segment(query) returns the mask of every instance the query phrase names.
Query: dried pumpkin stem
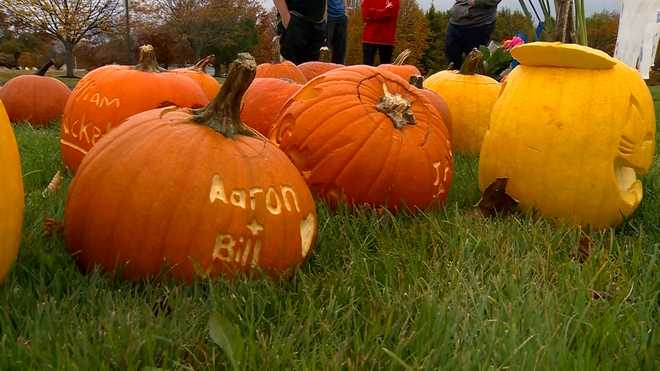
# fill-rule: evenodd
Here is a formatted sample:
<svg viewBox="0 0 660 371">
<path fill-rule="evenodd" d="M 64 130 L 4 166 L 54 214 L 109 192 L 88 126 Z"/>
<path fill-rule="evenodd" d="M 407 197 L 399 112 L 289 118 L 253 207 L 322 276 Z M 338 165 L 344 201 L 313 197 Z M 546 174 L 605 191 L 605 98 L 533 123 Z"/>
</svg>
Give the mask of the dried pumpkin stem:
<svg viewBox="0 0 660 371">
<path fill-rule="evenodd" d="M 459 72 L 463 75 L 474 75 L 482 67 L 483 55 L 479 50 L 475 48 L 469 53 L 464 62 Z"/>
<path fill-rule="evenodd" d="M 193 121 L 203 125 L 207 125 L 228 138 L 232 138 L 237 135 L 252 136 L 256 136 L 253 131 L 242 123 L 240 119 L 240 109 L 243 96 L 255 77 L 256 73 L 256 63 L 254 58 L 248 53 L 239 53 L 237 59 L 230 64 L 228 76 L 222 87 L 220 92 L 212 102 L 205 108 L 198 110 L 193 110 Z"/>
<path fill-rule="evenodd" d="M 403 65 L 407 59 L 411 54 L 412 53 L 410 49 L 405 49 L 400 53 L 394 61 L 393 64 L 396 65 Z"/>
<path fill-rule="evenodd" d="M 414 75 L 410 77 L 409 82 L 409 83 L 417 88 L 421 89 L 425 88 L 423 86 L 423 77 L 419 75 Z"/>
<path fill-rule="evenodd" d="M 54 62 L 51 58 L 47 63 L 42 66 L 35 74 L 35 75 L 40 76 L 44 76 L 50 68 L 51 67 L 54 65 Z"/>
<path fill-rule="evenodd" d="M 192 69 L 201 71 L 205 71 L 209 64 L 214 63 L 215 61 L 215 55 L 211 54 L 200 60 L 192 67 Z"/>
<path fill-rule="evenodd" d="M 144 45 L 140 47 L 139 60 L 138 64 L 133 68 L 144 72 L 160 72 L 165 71 L 158 64 L 153 46 L 149 45 Z"/>
<path fill-rule="evenodd" d="M 384 95 L 376 106 L 377 110 L 387 115 L 392 121 L 395 128 L 400 129 L 404 128 L 407 125 L 414 125 L 416 121 L 414 114 L 413 114 L 411 102 L 406 99 L 399 94 L 392 94 L 388 89 L 386 84 L 383 84 Z"/>
</svg>

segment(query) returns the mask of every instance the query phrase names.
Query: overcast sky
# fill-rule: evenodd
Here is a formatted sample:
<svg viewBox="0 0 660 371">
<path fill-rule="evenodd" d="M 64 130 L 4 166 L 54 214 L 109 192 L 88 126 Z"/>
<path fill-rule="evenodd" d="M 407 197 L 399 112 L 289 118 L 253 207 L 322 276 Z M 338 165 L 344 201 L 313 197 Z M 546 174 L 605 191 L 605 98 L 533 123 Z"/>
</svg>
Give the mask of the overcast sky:
<svg viewBox="0 0 660 371">
<path fill-rule="evenodd" d="M 606 9 L 609 10 L 618 10 L 620 0 L 585 0 L 585 6 L 588 14 Z M 454 2 L 454 0 L 417 0 L 424 9 L 427 9 L 433 1 L 437 9 L 448 9 Z M 506 7 L 514 9 L 519 9 L 519 0 L 502 0 L 500 7 Z M 267 7 L 272 7 L 272 0 L 262 0 Z M 525 1 L 529 4 L 529 0 Z M 534 1 L 535 5 L 538 1 Z M 542 10 L 538 9 L 539 13 Z"/>
</svg>

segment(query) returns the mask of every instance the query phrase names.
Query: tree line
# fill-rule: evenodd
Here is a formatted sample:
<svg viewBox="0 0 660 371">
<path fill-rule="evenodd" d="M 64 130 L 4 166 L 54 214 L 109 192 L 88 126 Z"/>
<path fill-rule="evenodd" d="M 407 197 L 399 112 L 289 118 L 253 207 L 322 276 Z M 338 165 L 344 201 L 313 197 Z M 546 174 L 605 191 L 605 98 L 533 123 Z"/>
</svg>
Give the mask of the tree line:
<svg viewBox="0 0 660 371">
<path fill-rule="evenodd" d="M 260 63 L 278 59 L 277 45 L 273 43 L 277 18 L 275 9 L 265 9 L 260 1 L 253 0 L 0 0 L 0 67 L 35 67 L 55 58 L 58 63 L 88 69 L 112 63 L 129 64 L 135 62 L 135 54 L 140 45 L 150 43 L 156 48 L 159 61 L 164 67 L 188 65 L 209 54 L 216 55 L 216 71 L 220 71 L 240 51 L 250 51 Z M 434 7 L 424 11 L 415 0 L 402 0 L 398 23 L 396 52 L 409 48 L 412 52 L 407 62 L 418 66 L 427 73 L 447 68 L 447 62 L 444 52 L 444 40 L 449 17 L 447 10 L 439 10 Z M 613 54 L 618 26 L 618 14 L 610 12 L 600 12 L 586 19 L 590 45 Z M 501 9 L 498 14 L 493 40 L 500 42 L 517 34 L 532 29 L 531 21 L 523 12 Z M 349 20 L 347 64 L 357 64 L 362 62 L 362 22 L 358 2 L 353 1 L 348 12 Z"/>
</svg>

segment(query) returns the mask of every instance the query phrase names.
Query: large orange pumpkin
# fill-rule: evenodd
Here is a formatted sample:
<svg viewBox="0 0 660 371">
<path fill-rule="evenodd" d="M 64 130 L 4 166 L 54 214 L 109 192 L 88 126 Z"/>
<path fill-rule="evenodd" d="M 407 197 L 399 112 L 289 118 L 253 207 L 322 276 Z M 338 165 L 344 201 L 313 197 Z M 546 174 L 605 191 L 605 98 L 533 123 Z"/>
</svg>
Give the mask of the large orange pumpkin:
<svg viewBox="0 0 660 371">
<path fill-rule="evenodd" d="M 317 224 L 314 200 L 302 177 L 284 154 L 267 140 L 254 138 L 251 131 L 240 123 L 239 108 L 242 96 L 255 74 L 256 64 L 250 54 L 242 54 L 232 65 L 227 79 L 219 95 L 206 109 L 194 111 L 169 108 L 152 110 L 133 116 L 94 147 L 83 162 L 70 188 L 65 211 L 65 238 L 68 248 L 83 268 L 90 269 L 96 264 L 110 272 L 121 266 L 125 278 L 136 279 L 155 275 L 165 269 L 175 277 L 189 281 L 198 273 L 211 276 L 221 275 L 232 276 L 239 272 L 251 272 L 260 269 L 275 277 L 302 263 L 308 256 L 316 238 Z"/>
<path fill-rule="evenodd" d="M 392 64 L 382 64 L 378 66 L 379 69 L 386 70 L 390 72 L 394 73 L 401 77 L 407 81 L 413 76 L 421 75 L 421 73 L 417 67 L 410 65 L 405 64 L 405 62 L 412 52 L 408 49 L 406 49 L 400 53 Z"/>
<path fill-rule="evenodd" d="M 283 106 L 294 93 L 300 89 L 301 85 L 293 82 L 280 79 L 270 78 L 255 78 L 243 97 L 241 108 L 241 120 L 246 124 L 266 136 L 272 128 Z"/>
<path fill-rule="evenodd" d="M 277 78 L 290 80 L 299 84 L 305 84 L 307 80 L 301 71 L 297 67 L 296 65 L 289 61 L 283 61 L 279 63 L 265 63 L 258 65 L 256 76 L 258 78 Z"/>
<path fill-rule="evenodd" d="M 327 62 L 313 61 L 298 64 L 298 68 L 303 74 L 307 80 L 311 80 L 316 77 L 326 72 L 339 68 L 344 67 L 344 65 Z"/>
<path fill-rule="evenodd" d="M 410 208 L 423 208 L 446 198 L 452 176 L 452 158 L 448 131 L 440 114 L 425 95 L 407 82 L 392 73 L 368 66 L 351 66 L 325 73 L 308 83 L 290 99 L 280 115 L 277 126 L 269 134 L 289 156 L 300 170 L 313 191 L 332 203 L 343 201 L 353 204 L 368 204 L 374 206 L 384 206 L 394 210 L 406 206 Z"/>
<path fill-rule="evenodd" d="M 129 116 L 155 108 L 174 105 L 184 107 L 202 107 L 208 103 L 208 99 L 199 86 L 191 79 L 181 74 L 165 72 L 159 67 L 156 61 L 153 46 L 143 46 L 140 51 L 140 63 L 136 66 L 109 65 L 94 70 L 86 75 L 76 87 L 66 105 L 63 117 L 60 142 L 63 159 L 67 167 L 75 172 L 84 156 L 95 143 L 111 129 L 116 127 Z"/>
<path fill-rule="evenodd" d="M 1 101 L 0 103 L 0 283 L 3 281 L 18 253 L 23 218 L 24 198 L 20 159 L 16 141 L 7 114 Z"/>
<path fill-rule="evenodd" d="M 21 75 L 10 79 L 0 91 L 0 99 L 4 102 L 10 121 L 16 123 L 24 121 L 29 122 L 31 125 L 40 127 L 47 126 L 50 122 L 58 120 L 62 115 L 66 103 L 71 91 L 64 83 L 52 77 L 44 76 L 47 70 L 54 63 L 50 62 L 35 75 Z"/>
<path fill-rule="evenodd" d="M 214 61 L 215 57 L 214 55 L 210 55 L 197 62 L 194 66 L 187 68 L 174 69 L 172 72 L 181 73 L 195 81 L 204 92 L 209 100 L 212 100 L 218 93 L 220 91 L 221 85 L 214 77 L 206 73 L 207 66 Z"/>
</svg>

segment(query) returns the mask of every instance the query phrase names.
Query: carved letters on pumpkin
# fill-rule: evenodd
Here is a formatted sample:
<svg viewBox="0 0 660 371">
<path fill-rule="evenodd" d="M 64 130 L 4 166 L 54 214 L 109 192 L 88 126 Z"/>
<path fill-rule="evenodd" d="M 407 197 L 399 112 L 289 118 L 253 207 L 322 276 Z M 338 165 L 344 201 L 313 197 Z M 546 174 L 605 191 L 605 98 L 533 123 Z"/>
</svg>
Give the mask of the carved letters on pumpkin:
<svg viewBox="0 0 660 371">
<path fill-rule="evenodd" d="M 233 189 L 228 195 L 225 189 L 224 183 L 220 175 L 214 175 L 211 181 L 211 186 L 209 198 L 212 204 L 218 199 L 225 204 L 229 204 L 244 209 L 248 209 L 248 197 L 250 210 L 255 210 L 257 205 L 258 198 L 263 199 L 267 210 L 273 215 L 277 215 L 281 214 L 283 208 L 290 212 L 300 212 L 300 209 L 296 193 L 292 187 L 287 185 L 275 186 L 269 186 L 266 191 L 260 187 L 255 187 L 248 190 L 244 189 Z"/>
</svg>

